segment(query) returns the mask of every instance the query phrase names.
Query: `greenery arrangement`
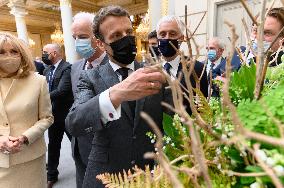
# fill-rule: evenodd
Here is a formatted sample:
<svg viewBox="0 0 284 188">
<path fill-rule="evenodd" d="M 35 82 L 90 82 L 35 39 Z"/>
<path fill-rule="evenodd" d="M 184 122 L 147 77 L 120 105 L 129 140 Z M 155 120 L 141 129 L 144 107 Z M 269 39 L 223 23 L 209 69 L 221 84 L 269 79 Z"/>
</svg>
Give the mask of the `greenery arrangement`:
<svg viewBox="0 0 284 188">
<path fill-rule="evenodd" d="M 241 187 L 260 188 L 271 187 L 284 188 L 284 55 L 281 59 L 283 63 L 275 67 L 268 67 L 268 63 L 264 63 L 270 55 L 261 50 L 265 57 L 259 57 L 256 63 L 249 65 L 244 64 L 238 72 L 231 73 L 229 68 L 226 69 L 226 79 L 223 83 L 219 83 L 223 94 L 219 99 L 211 98 L 208 102 L 198 89 L 193 89 L 190 81 L 186 79 L 186 99 L 191 104 L 192 116 L 188 115 L 183 106 L 183 93 L 180 87 L 179 80 L 172 80 L 168 77 L 168 81 L 173 93 L 174 106 L 165 105 L 177 114 L 173 117 L 164 114 L 164 135 L 158 130 L 156 126 L 146 114 L 141 115 L 149 124 L 153 128 L 153 132 L 146 133 L 156 147 L 156 152 L 144 154 L 146 158 L 153 158 L 159 163 L 152 171 L 147 166 L 145 170 L 135 168 L 133 172 L 124 172 L 120 174 L 102 174 L 97 177 L 108 187 L 138 188 L 183 187 L 189 188 L 193 187 L 236 188 Z M 197 52 L 196 56 L 191 55 L 189 60 L 182 57 L 183 70 L 186 78 L 190 77 L 190 70 L 198 56 L 198 46 L 192 37 L 192 42 L 196 46 Z M 232 49 L 230 55 L 234 52 L 237 36 L 232 25 L 227 23 L 232 31 Z M 193 96 L 194 91 L 198 97 Z M 231 64 L 228 60 L 227 67 Z M 264 10 L 260 17 L 265 14 Z"/>
</svg>

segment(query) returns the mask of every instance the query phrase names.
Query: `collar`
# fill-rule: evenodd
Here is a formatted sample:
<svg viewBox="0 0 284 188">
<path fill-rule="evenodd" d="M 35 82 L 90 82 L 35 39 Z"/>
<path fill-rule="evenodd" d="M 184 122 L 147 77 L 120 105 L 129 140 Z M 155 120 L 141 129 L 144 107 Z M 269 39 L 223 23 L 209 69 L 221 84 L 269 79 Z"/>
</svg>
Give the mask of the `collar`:
<svg viewBox="0 0 284 188">
<path fill-rule="evenodd" d="M 214 64 L 213 69 L 215 69 L 221 62 L 223 58 L 222 55 L 220 58 L 213 63 Z M 208 61 L 210 61 L 212 63 L 209 59 Z"/>
<path fill-rule="evenodd" d="M 91 62 L 87 61 L 87 63 L 91 63 L 93 66 L 94 67 L 98 66 L 103 60 L 105 58 L 106 54 L 105 50 L 100 56 L 101 57 L 99 57 Z"/>
<path fill-rule="evenodd" d="M 121 66 L 117 65 L 117 64 L 112 62 L 110 59 L 109 62 L 111 66 L 115 73 L 120 67 L 121 69 Z M 134 68 L 134 60 L 132 63 L 126 66 L 128 68 L 133 71 L 135 71 Z"/>
<path fill-rule="evenodd" d="M 180 58 L 181 58 L 179 54 L 176 58 L 171 61 L 168 62 L 164 61 L 163 64 L 164 67 L 165 63 L 169 63 L 171 66 L 170 73 L 171 71 L 171 76 L 175 77 L 177 74 L 180 62 Z"/>
<path fill-rule="evenodd" d="M 53 65 L 55 68 L 56 69 L 61 61 L 63 60 L 61 59 L 58 61 Z"/>
</svg>

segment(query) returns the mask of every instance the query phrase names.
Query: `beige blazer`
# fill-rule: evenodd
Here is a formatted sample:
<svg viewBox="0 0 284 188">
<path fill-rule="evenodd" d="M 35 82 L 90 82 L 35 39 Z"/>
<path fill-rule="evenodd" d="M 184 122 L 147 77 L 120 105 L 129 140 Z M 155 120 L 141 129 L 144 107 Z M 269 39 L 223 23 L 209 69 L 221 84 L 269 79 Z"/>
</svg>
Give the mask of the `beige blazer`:
<svg viewBox="0 0 284 188">
<path fill-rule="evenodd" d="M 28 146 L 24 145 L 21 151 L 15 154 L 6 155 L 0 152 L 0 167 L 7 168 L 13 165 L 33 160 L 45 154 L 46 150 L 46 146 L 43 135 L 45 130 L 53 123 L 53 119 L 49 94 L 47 84 L 45 77 L 35 73 L 31 73 L 28 77 L 19 79 L 14 79 L 7 93 L 6 98 L 0 95 L 0 135 L 11 136 L 18 137 L 16 136 L 24 135 L 28 138 L 29 144 Z"/>
</svg>

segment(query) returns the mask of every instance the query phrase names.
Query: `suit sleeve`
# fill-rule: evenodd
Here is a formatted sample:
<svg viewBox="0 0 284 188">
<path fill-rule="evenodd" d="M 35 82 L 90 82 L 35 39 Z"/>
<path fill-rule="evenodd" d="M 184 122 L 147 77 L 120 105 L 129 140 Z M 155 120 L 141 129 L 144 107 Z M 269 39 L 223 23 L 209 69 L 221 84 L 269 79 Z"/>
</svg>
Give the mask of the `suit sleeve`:
<svg viewBox="0 0 284 188">
<path fill-rule="evenodd" d="M 30 144 L 34 142 L 39 138 L 40 138 L 53 122 L 54 120 L 52 113 L 52 111 L 50 99 L 48 90 L 47 83 L 44 77 L 42 77 L 41 82 L 41 86 L 40 93 L 38 101 L 38 108 L 39 120 L 30 128 L 23 133 L 23 135 L 27 137 Z"/>
<path fill-rule="evenodd" d="M 60 80 L 57 88 L 50 93 L 50 97 L 52 101 L 54 100 L 58 100 L 58 99 L 66 97 L 66 95 L 68 95 L 71 90 L 72 92 L 71 77 L 71 73 L 70 75 L 71 69 L 71 65 L 68 65 L 63 71 L 62 76 Z"/>
<path fill-rule="evenodd" d="M 103 129 L 103 125 L 101 121 L 101 114 L 99 108 L 99 94 L 97 94 L 90 80 L 86 71 L 83 71 L 79 79 L 78 87 L 78 91 L 76 99 L 67 116 L 65 120 L 65 125 L 67 130 L 72 136 L 76 137 L 84 135 L 89 133 L 95 131 Z"/>
<path fill-rule="evenodd" d="M 200 83 L 200 89 L 204 96 L 207 97 L 208 97 L 208 83 L 206 71 L 206 66 L 205 69 L 201 78 Z M 197 68 L 196 72 L 199 78 L 201 76 L 203 69 L 205 65 L 204 64 L 200 62 L 196 62 L 196 70 Z"/>
</svg>

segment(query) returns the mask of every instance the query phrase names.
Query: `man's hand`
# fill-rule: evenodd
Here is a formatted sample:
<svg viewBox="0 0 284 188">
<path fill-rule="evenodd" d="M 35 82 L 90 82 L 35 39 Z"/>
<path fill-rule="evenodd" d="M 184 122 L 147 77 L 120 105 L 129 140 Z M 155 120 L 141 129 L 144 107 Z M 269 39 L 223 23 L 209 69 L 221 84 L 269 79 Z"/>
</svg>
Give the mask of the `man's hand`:
<svg viewBox="0 0 284 188">
<path fill-rule="evenodd" d="M 161 88 L 162 84 L 166 82 L 164 75 L 162 74 L 158 68 L 149 67 L 145 67 L 137 70 L 124 80 L 110 88 L 110 98 L 114 107 L 116 108 L 124 101 L 130 101 L 137 100 L 150 95 L 157 94 Z"/>
</svg>

